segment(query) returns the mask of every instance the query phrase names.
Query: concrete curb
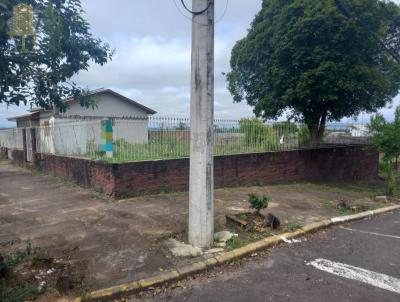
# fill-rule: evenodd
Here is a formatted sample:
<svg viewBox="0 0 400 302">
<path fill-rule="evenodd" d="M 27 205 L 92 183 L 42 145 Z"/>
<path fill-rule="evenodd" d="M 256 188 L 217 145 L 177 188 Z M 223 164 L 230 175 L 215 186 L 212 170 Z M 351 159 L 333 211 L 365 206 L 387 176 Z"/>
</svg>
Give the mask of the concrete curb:
<svg viewBox="0 0 400 302">
<path fill-rule="evenodd" d="M 180 280 L 189 275 L 195 274 L 225 263 L 251 254 L 260 250 L 272 247 L 278 244 L 309 233 L 338 224 L 357 220 L 400 209 L 400 205 L 392 206 L 364 212 L 353 215 L 343 216 L 324 220 L 304 226 L 302 228 L 290 233 L 285 233 L 266 238 L 231 251 L 221 254 L 217 256 L 166 272 L 150 278 L 135 281 L 104 289 L 97 290 L 90 293 L 84 298 L 75 298 L 72 302 L 95 301 L 106 301 L 109 299 L 135 293 L 153 287 L 159 286 L 166 283 Z"/>
</svg>

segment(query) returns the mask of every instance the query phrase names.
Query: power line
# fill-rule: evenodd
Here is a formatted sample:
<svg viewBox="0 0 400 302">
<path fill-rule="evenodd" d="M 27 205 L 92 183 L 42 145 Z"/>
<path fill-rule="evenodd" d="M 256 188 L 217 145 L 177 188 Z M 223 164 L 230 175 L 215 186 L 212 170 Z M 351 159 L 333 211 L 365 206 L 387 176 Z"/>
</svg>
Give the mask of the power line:
<svg viewBox="0 0 400 302">
<path fill-rule="evenodd" d="M 187 6 L 184 0 L 181 0 L 182 5 L 185 9 L 187 11 L 193 15 L 200 15 L 204 13 L 210 8 L 211 4 L 210 0 L 209 2 L 208 0 L 208 4 L 206 8 L 200 11 L 195 12 L 195 11 L 190 10 Z"/>
<path fill-rule="evenodd" d="M 207 25 L 205 24 L 201 24 L 196 21 L 195 21 L 190 17 L 185 14 L 184 13 L 180 8 L 176 1 L 177 0 L 172 0 L 179 13 L 185 18 L 190 21 L 196 23 L 200 25 Z M 215 24 L 219 23 L 223 18 L 226 14 L 228 10 L 229 4 L 229 0 L 226 0 L 224 9 L 221 15 L 217 18 L 216 19 L 214 23 Z"/>
</svg>

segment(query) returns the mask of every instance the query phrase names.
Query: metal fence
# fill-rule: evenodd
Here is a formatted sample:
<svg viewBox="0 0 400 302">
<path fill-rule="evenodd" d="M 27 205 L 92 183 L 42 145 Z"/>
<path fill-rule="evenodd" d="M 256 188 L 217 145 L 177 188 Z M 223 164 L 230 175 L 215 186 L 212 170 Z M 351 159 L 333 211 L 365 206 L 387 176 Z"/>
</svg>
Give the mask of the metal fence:
<svg viewBox="0 0 400 302">
<path fill-rule="evenodd" d="M 152 160 L 189 157 L 190 148 L 190 120 L 185 118 L 153 117 L 147 118 L 116 119 L 112 119 L 112 157 L 107 157 L 104 148 L 104 136 L 101 119 L 59 119 L 53 124 L 36 128 L 36 143 L 38 152 L 60 155 L 112 161 L 113 162 Z M 302 149 L 317 146 L 310 143 L 310 136 L 307 129 L 304 125 L 287 122 L 264 123 L 256 119 L 243 119 L 239 120 L 214 120 L 213 142 L 215 155 L 224 155 L 246 153 L 267 152 Z M 369 136 L 368 128 L 364 125 L 344 124 L 328 124 L 321 142 L 322 145 L 335 145 L 364 144 Z M 10 130 L 0 131 L 0 146 L 22 149 L 22 140 L 21 129 L 12 129 Z"/>
<path fill-rule="evenodd" d="M 10 129 L 0 130 L 0 147 L 5 147 L 11 149 L 23 149 L 23 132 L 21 128 L 13 128 L 15 129 Z"/>
</svg>

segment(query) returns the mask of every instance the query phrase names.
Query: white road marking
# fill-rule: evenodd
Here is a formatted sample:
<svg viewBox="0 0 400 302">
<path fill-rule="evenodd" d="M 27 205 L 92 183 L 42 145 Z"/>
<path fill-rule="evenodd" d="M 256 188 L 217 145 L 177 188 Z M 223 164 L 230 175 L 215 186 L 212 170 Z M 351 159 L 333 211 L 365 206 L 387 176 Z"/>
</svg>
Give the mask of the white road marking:
<svg viewBox="0 0 400 302">
<path fill-rule="evenodd" d="M 351 228 L 341 227 L 341 229 L 347 230 L 355 232 L 359 232 L 360 233 L 372 235 L 384 237 L 398 239 L 400 239 L 400 236 L 390 235 L 378 233 L 366 231 L 354 229 Z"/>
<path fill-rule="evenodd" d="M 312 266 L 317 269 L 345 278 L 362 282 L 376 287 L 400 294 L 400 279 L 395 278 L 387 275 L 375 272 L 345 264 L 331 261 L 326 259 L 319 258 L 307 264 Z"/>
<path fill-rule="evenodd" d="M 281 236 L 280 238 L 286 243 L 291 244 L 295 243 L 299 243 L 302 241 L 298 239 L 288 239 L 287 237 Z"/>
</svg>

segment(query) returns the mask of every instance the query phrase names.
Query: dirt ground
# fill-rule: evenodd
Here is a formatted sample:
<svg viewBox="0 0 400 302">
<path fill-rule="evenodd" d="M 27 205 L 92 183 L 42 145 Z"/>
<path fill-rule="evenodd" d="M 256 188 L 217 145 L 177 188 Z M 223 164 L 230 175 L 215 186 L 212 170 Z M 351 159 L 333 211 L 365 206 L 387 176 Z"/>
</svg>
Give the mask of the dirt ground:
<svg viewBox="0 0 400 302">
<path fill-rule="evenodd" d="M 171 236 L 185 240 L 188 212 L 188 193 L 180 193 L 146 196 L 121 200 L 113 200 L 61 180 L 14 166 L 5 161 L 0 161 L 0 254 L 7 254 L 14 250 L 24 248 L 29 240 L 37 250 L 36 258 L 56 267 L 47 271 L 52 282 L 65 283 L 68 276 L 74 280 L 67 287 L 66 292 L 75 295 L 83 291 L 96 289 L 151 276 L 194 259 L 175 259 L 163 247 L 163 240 Z M 384 206 L 373 201 L 374 196 L 381 194 L 383 187 L 382 183 L 371 184 L 300 184 L 269 186 L 241 187 L 215 190 L 216 231 L 232 228 L 226 224 L 225 214 L 235 214 L 249 210 L 247 199 L 249 193 L 263 194 L 268 193 L 271 199 L 269 207 L 265 212 L 273 213 L 285 224 L 302 225 L 341 214 L 331 205 L 341 198 L 347 199 L 352 204 L 357 205 L 361 204 L 372 208 Z M 58 295 L 51 285 L 47 295 Z M 46 301 L 46 295 L 41 300 Z"/>
</svg>

